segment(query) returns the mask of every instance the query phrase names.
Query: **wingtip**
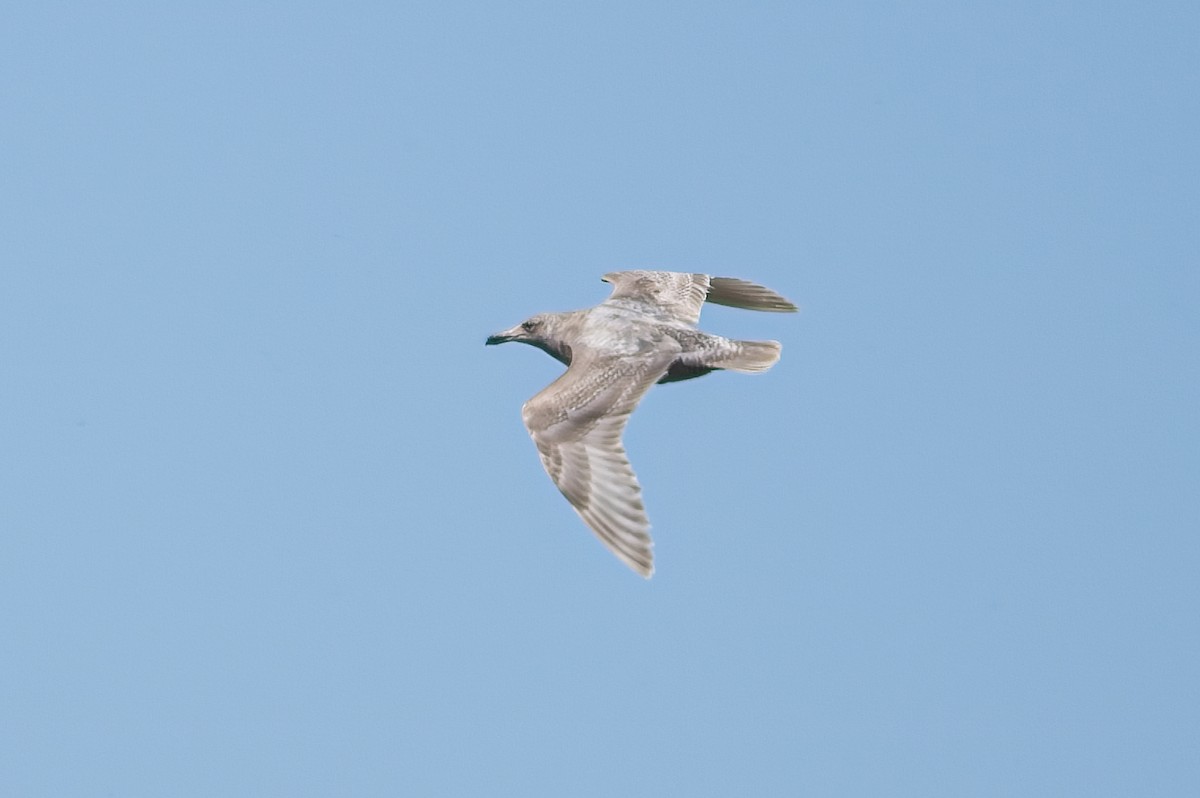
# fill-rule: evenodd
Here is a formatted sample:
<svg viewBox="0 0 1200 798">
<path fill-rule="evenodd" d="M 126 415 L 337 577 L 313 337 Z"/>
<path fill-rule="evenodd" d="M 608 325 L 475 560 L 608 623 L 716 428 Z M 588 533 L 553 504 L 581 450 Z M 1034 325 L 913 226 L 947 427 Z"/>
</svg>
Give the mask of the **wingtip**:
<svg viewBox="0 0 1200 798">
<path fill-rule="evenodd" d="M 653 576 L 655 569 L 652 554 L 647 553 L 644 558 L 632 556 L 628 553 L 609 546 L 612 551 L 622 563 L 631 570 L 643 578 L 648 580 Z"/>
<path fill-rule="evenodd" d="M 799 312 L 799 307 L 776 292 L 758 284 L 736 278 L 712 277 L 707 301 L 717 304 L 743 309 L 768 312 Z"/>
</svg>

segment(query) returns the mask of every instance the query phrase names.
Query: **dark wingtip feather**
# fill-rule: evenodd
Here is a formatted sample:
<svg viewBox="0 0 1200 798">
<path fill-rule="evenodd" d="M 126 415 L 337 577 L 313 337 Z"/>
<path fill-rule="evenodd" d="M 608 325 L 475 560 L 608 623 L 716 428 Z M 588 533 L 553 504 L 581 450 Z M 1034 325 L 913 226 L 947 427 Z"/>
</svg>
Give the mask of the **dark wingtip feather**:
<svg viewBox="0 0 1200 798">
<path fill-rule="evenodd" d="M 798 312 L 797 306 L 777 293 L 761 285 L 735 278 L 713 277 L 710 281 L 710 286 L 707 301 L 713 303 L 737 308 L 769 312 Z"/>
</svg>

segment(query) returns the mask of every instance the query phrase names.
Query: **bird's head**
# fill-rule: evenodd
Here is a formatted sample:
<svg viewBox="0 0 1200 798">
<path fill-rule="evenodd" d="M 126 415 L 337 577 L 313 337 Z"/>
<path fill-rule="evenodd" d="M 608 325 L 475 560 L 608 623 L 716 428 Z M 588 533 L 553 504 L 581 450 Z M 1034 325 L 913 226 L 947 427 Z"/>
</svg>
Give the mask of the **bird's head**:
<svg viewBox="0 0 1200 798">
<path fill-rule="evenodd" d="M 490 336 L 486 340 L 486 345 L 494 345 L 514 341 L 528 343 L 536 345 L 547 338 L 547 318 L 542 315 L 536 315 L 509 329 Z"/>
<path fill-rule="evenodd" d="M 546 313 L 533 316 L 512 328 L 490 336 L 486 340 L 486 345 L 494 345 L 514 341 L 525 343 L 542 350 L 566 365 L 570 365 L 572 357 L 571 347 L 567 342 L 569 336 L 565 335 L 570 325 L 564 320 L 569 318 L 574 314 L 562 314 Z"/>
</svg>

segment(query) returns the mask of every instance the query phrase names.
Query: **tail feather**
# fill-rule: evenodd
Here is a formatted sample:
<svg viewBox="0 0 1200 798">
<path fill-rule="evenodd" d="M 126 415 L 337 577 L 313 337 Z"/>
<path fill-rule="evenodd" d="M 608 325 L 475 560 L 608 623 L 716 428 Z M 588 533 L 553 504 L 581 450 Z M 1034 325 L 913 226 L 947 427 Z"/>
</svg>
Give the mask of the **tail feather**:
<svg viewBox="0 0 1200 798">
<path fill-rule="evenodd" d="M 781 344 L 775 341 L 733 341 L 734 347 L 729 353 L 721 358 L 719 363 L 714 364 L 719 368 L 748 373 L 754 373 L 766 371 L 770 368 L 779 360 L 781 352 Z"/>
</svg>

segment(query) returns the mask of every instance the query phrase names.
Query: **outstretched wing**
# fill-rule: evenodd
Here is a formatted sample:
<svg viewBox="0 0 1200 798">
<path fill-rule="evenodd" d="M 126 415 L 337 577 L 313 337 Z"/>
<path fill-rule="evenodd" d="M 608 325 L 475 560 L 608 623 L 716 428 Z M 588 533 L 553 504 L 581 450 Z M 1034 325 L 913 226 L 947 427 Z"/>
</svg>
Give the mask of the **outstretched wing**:
<svg viewBox="0 0 1200 798">
<path fill-rule="evenodd" d="M 525 403 L 522 415 L 549 476 L 590 528 L 619 559 L 647 578 L 653 573 L 652 542 L 639 486 L 620 439 L 631 412 L 649 387 L 663 375 L 678 351 L 678 346 L 664 344 L 663 351 L 656 351 L 643 358 L 588 356 L 575 358 L 565 374 Z"/>
<path fill-rule="evenodd" d="M 709 279 L 708 275 L 660 271 L 622 271 L 605 274 L 601 279 L 613 285 L 613 291 L 609 299 L 640 304 L 654 315 L 662 316 L 694 325 L 699 319 L 701 307 L 709 291 Z"/>
<path fill-rule="evenodd" d="M 713 277 L 703 274 L 657 271 L 622 271 L 605 274 L 601 279 L 615 286 L 609 301 L 640 304 L 655 315 L 694 325 L 698 322 L 704 301 L 744 309 L 775 312 L 797 311 L 797 307 L 779 294 L 761 285 L 735 278 Z"/>
</svg>

